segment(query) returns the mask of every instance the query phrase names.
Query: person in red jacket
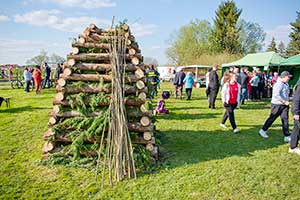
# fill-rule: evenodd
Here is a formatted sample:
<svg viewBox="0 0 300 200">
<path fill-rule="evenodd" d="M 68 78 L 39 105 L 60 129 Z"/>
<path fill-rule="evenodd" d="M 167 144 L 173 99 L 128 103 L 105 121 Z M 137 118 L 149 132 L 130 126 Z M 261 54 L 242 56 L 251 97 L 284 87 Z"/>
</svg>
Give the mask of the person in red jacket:
<svg viewBox="0 0 300 200">
<path fill-rule="evenodd" d="M 40 66 L 36 66 L 34 70 L 32 76 L 33 76 L 36 92 L 36 94 L 40 94 L 41 89 L 42 73 L 40 69 Z"/>
<path fill-rule="evenodd" d="M 222 101 L 224 105 L 225 111 L 222 121 L 220 125 L 221 127 L 226 128 L 225 123 L 229 117 L 231 125 L 233 129 L 233 133 L 237 133 L 238 131 L 235 120 L 234 115 L 234 109 L 238 107 L 240 103 L 241 87 L 238 83 L 237 80 L 237 74 L 231 73 L 233 74 L 224 75 L 224 84 L 222 88 Z"/>
</svg>

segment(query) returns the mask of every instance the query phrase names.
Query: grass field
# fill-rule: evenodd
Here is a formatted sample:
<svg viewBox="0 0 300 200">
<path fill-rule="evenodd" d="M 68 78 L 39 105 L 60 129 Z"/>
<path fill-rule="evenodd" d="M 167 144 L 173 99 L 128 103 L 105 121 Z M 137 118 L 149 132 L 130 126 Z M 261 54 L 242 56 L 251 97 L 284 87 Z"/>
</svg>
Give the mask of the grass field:
<svg viewBox="0 0 300 200">
<path fill-rule="evenodd" d="M 240 134 L 234 135 L 231 129 L 223 130 L 219 126 L 223 111 L 220 99 L 217 100 L 217 110 L 209 110 L 203 89 L 194 89 L 191 101 L 168 99 L 167 108 L 171 111 L 169 115 L 158 116 L 157 129 L 163 133 L 161 140 L 161 147 L 163 154 L 163 159 L 153 171 L 153 173 L 140 174 L 137 180 L 124 181 L 112 188 L 108 186 L 101 188 L 100 181 L 96 182 L 94 170 L 73 167 L 59 166 L 44 166 L 39 164 L 43 142 L 42 135 L 47 130 L 48 114 L 52 108 L 54 90 L 43 90 L 41 95 L 37 96 L 33 93 L 27 94 L 21 90 L 0 89 L 0 96 L 12 97 L 11 108 L 7 109 L 4 104 L 0 109 L 0 199 L 140 199 L 296 199 L 300 199 L 300 189 L 299 168 L 300 156 L 288 154 L 288 144 L 284 144 L 279 118 L 269 131 L 270 138 L 264 139 L 258 135 L 258 131 L 269 113 L 269 101 L 261 102 L 248 102 L 240 109 L 236 111 L 236 119 Z M 172 89 L 171 84 L 163 82 L 162 89 Z"/>
</svg>

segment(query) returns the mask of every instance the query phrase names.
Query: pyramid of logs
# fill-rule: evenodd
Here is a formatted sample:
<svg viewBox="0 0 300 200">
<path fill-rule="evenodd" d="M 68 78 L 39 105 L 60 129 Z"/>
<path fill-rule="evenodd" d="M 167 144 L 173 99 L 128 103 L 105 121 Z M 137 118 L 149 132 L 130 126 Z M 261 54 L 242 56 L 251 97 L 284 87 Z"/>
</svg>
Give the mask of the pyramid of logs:
<svg viewBox="0 0 300 200">
<path fill-rule="evenodd" d="M 110 83 L 112 79 L 111 74 L 110 47 L 112 38 L 117 36 L 113 34 L 116 29 L 100 29 L 91 23 L 72 45 L 72 52 L 67 56 L 67 60 L 63 65 L 64 70 L 57 82 L 56 93 L 53 103 L 53 110 L 50 114 L 50 118 L 48 124 L 49 129 L 42 138 L 46 141 L 43 147 L 43 159 L 47 160 L 51 154 L 59 152 L 68 156 L 72 156 L 73 152 L 71 147 L 74 138 L 67 134 L 70 131 L 67 126 L 65 129 L 55 130 L 56 126 L 71 118 L 79 118 L 83 114 L 75 108 L 70 101 L 69 96 L 84 95 L 102 95 L 108 100 L 97 102 L 99 109 L 110 106 L 109 97 L 111 92 Z M 135 133 L 136 137 L 131 140 L 134 145 L 143 145 L 146 149 L 150 151 L 153 159 L 158 159 L 158 148 L 155 144 L 154 130 L 155 128 L 152 117 L 153 111 L 147 105 L 146 98 L 147 88 L 146 79 L 144 74 L 146 66 L 143 63 L 143 59 L 138 45 L 127 24 L 123 24 L 121 28 L 125 31 L 126 43 L 126 64 L 125 69 L 127 76 L 124 102 L 126 107 L 128 119 L 128 130 Z M 87 150 L 83 147 L 80 151 L 80 157 L 88 157 L 97 156 L 97 150 Z M 88 118 L 93 118 L 101 116 L 102 112 L 95 110 L 84 115 Z M 100 143 L 99 137 L 89 138 L 81 145 Z"/>
</svg>

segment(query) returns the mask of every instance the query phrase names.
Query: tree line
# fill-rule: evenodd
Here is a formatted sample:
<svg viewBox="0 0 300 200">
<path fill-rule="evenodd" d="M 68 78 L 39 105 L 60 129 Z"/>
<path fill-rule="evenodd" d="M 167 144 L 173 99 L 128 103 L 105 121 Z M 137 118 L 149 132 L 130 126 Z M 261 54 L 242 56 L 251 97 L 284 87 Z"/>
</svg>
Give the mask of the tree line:
<svg viewBox="0 0 300 200">
<path fill-rule="evenodd" d="M 229 0 L 221 3 L 215 13 L 215 17 L 212 25 L 209 21 L 205 20 L 194 19 L 188 24 L 182 27 L 177 31 L 171 34 L 169 42 L 170 47 L 167 49 L 166 54 L 171 64 L 179 65 L 204 64 L 210 65 L 216 63 L 223 63 L 230 62 L 239 58 L 248 53 L 253 53 L 261 51 L 264 45 L 266 34 L 261 26 L 257 23 L 249 22 L 239 18 L 243 10 L 236 7 L 235 1 Z M 297 12 L 297 18 L 295 22 L 291 23 L 292 31 L 289 36 L 290 38 L 290 42 L 286 50 L 283 41 L 277 46 L 274 37 L 272 40 L 266 51 L 275 51 L 279 53 L 283 56 L 291 56 L 300 53 L 300 12 Z"/>
</svg>

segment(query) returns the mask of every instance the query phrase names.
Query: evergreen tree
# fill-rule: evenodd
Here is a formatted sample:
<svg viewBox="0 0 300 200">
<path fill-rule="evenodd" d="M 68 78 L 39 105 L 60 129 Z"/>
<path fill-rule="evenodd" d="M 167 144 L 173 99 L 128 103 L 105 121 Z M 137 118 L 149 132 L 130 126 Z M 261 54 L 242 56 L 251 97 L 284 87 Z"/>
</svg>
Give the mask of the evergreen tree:
<svg viewBox="0 0 300 200">
<path fill-rule="evenodd" d="M 241 14 L 242 10 L 237 8 L 235 3 L 231 0 L 227 0 L 229 1 L 222 2 L 219 6 L 217 11 L 216 12 L 216 18 L 214 19 L 215 29 L 213 41 L 215 45 L 214 45 L 217 51 L 221 52 L 226 51 L 230 53 L 239 53 L 241 50 L 241 44 L 239 38 L 239 30 L 237 24 L 238 26 L 238 20 Z"/>
<path fill-rule="evenodd" d="M 275 39 L 273 36 L 271 42 L 269 45 L 267 49 L 267 51 L 273 51 L 277 52 L 276 44 Z"/>
<path fill-rule="evenodd" d="M 298 54 L 300 54 L 300 12 L 297 12 L 297 17 L 295 21 L 295 22 L 290 23 L 291 27 L 292 25 L 292 31 L 289 36 L 290 37 L 290 41 L 287 48 L 287 54 L 288 56 L 292 56 Z"/>
<path fill-rule="evenodd" d="M 278 52 L 281 56 L 285 57 L 285 52 L 286 54 L 285 50 L 285 46 L 283 42 L 281 41 L 278 46 Z"/>
</svg>

